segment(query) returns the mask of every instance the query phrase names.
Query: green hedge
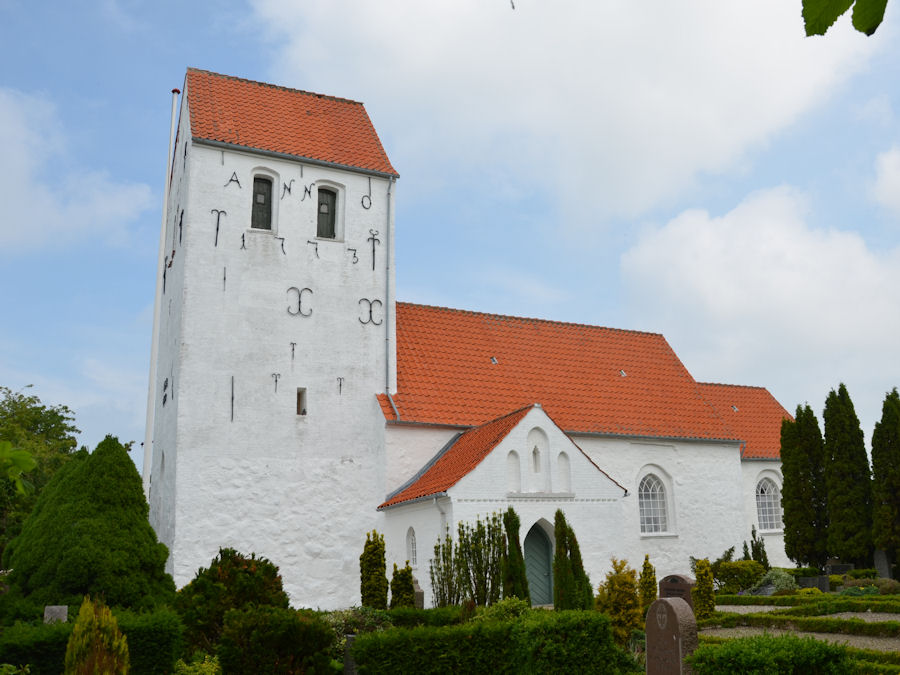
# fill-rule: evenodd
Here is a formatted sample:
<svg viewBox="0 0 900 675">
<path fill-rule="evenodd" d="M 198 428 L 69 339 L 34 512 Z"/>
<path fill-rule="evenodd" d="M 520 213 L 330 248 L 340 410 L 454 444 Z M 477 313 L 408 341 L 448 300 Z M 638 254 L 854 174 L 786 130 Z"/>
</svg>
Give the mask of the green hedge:
<svg viewBox="0 0 900 675">
<path fill-rule="evenodd" d="M 762 564 L 754 560 L 741 560 L 739 561 L 723 561 L 718 565 L 717 579 L 721 585 L 721 592 L 726 593 L 733 593 L 753 587 L 763 576 L 766 571 Z"/>
<path fill-rule="evenodd" d="M 722 673 L 763 673 L 770 675 L 809 672 L 824 675 L 844 675 L 851 671 L 851 661 L 844 647 L 808 638 L 802 639 L 792 635 L 777 636 L 757 636 L 735 639 L 716 645 L 701 645 L 687 660 L 696 675 L 718 675 Z"/>
<path fill-rule="evenodd" d="M 134 675 L 158 675 L 172 671 L 181 646 L 183 627 L 175 611 L 164 609 L 155 612 L 141 614 L 120 610 L 114 610 L 121 632 L 127 637 L 131 665 L 130 672 Z M 74 624 L 70 622 L 49 624 L 37 623 L 27 624 L 21 623 L 5 628 L 0 636 L 0 663 L 11 663 L 17 665 L 30 664 L 31 675 L 59 675 L 63 669 L 67 643 Z"/>
<path fill-rule="evenodd" d="M 738 605 L 742 606 L 753 605 L 776 606 L 792 606 L 818 602 L 821 601 L 821 597 L 796 595 L 782 596 L 725 595 L 716 595 L 716 601 L 717 605 Z"/>
<path fill-rule="evenodd" d="M 464 620 L 463 609 L 459 606 L 448 606 L 425 609 L 417 609 L 406 607 L 399 607 L 386 611 L 393 625 L 397 627 L 403 627 L 430 626 L 435 627 L 461 624 Z"/>
<path fill-rule="evenodd" d="M 613 673 L 634 671 L 634 663 L 626 653 L 614 645 L 608 616 L 592 611 L 541 612 L 536 610 L 514 621 L 486 621 L 439 627 L 422 626 L 410 629 L 397 628 L 358 636 L 352 648 L 353 656 L 360 673 L 435 673 L 462 672 L 502 674 L 509 673 L 551 673 L 579 671 Z"/>
</svg>

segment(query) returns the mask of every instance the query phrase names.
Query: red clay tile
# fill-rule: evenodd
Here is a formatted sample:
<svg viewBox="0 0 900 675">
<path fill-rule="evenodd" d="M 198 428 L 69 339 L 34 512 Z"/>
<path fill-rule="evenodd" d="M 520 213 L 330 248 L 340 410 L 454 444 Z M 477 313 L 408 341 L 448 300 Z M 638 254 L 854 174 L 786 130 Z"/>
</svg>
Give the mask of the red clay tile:
<svg viewBox="0 0 900 675">
<path fill-rule="evenodd" d="M 743 441 L 742 458 L 780 458 L 780 433 L 782 419 L 794 419 L 766 388 L 712 383 L 698 383 L 702 393 L 737 437 Z"/>
</svg>

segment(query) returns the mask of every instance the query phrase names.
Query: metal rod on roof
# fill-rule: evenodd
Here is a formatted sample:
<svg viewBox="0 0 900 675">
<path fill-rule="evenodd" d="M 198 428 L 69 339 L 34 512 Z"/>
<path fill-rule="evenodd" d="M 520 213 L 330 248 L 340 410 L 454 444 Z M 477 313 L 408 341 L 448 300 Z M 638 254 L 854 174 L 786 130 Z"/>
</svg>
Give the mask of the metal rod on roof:
<svg viewBox="0 0 900 675">
<path fill-rule="evenodd" d="M 180 92 L 176 87 L 172 91 L 169 140 L 161 219 L 161 226 L 158 253 L 157 275 L 153 319 L 153 326 L 146 419 L 145 425 L 144 457 L 142 478 L 145 495 L 149 495 L 150 476 L 152 468 L 153 448 L 153 432 L 155 413 L 156 370 L 159 350 L 159 342 L 158 333 L 161 310 L 161 298 L 164 274 L 165 242 L 166 226 L 168 218 L 168 204 L 172 169 L 177 99 Z"/>
</svg>

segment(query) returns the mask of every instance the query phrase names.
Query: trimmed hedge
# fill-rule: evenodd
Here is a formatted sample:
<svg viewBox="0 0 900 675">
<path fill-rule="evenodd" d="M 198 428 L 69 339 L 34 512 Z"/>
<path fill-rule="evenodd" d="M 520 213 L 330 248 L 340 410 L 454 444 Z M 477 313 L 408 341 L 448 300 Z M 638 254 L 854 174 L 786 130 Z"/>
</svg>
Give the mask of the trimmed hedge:
<svg viewBox="0 0 900 675">
<path fill-rule="evenodd" d="M 408 628 L 420 626 L 430 626 L 435 627 L 461 624 L 464 620 L 463 610 L 462 606 L 447 606 L 425 609 L 418 609 L 405 607 L 390 609 L 386 613 L 394 626 Z"/>
<path fill-rule="evenodd" d="M 732 639 L 717 645 L 701 645 L 687 660 L 696 675 L 717 675 L 728 672 L 777 674 L 782 673 L 788 674 L 806 672 L 812 672 L 823 675 L 843 675 L 851 671 L 851 661 L 844 647 L 808 638 L 802 639 L 791 634 L 775 637 L 766 635 Z"/>
<path fill-rule="evenodd" d="M 127 639 L 130 657 L 130 674 L 135 675 L 156 675 L 172 671 L 181 647 L 183 626 L 177 614 L 171 610 L 164 609 L 151 613 L 139 614 L 121 610 L 113 610 L 120 629 Z M 30 664 L 31 675 L 59 675 L 63 670 L 67 643 L 74 624 L 70 623 L 28 624 L 21 623 L 5 628 L 0 636 L 0 663 Z"/>
<path fill-rule="evenodd" d="M 724 561 L 719 564 L 717 578 L 721 586 L 721 593 L 733 593 L 753 587 L 765 575 L 765 569 L 762 564 L 754 560 L 742 560 L 738 561 Z"/>
<path fill-rule="evenodd" d="M 410 673 L 487 672 L 497 675 L 508 673 L 547 673 L 570 672 L 576 667 L 584 672 L 618 673 L 635 671 L 634 662 L 625 652 L 614 645 L 609 618 L 597 612 L 572 610 L 555 612 L 531 612 L 514 621 L 483 621 L 454 626 L 394 629 L 358 636 L 351 650 L 360 674 L 371 673 L 400 672 Z"/>
</svg>

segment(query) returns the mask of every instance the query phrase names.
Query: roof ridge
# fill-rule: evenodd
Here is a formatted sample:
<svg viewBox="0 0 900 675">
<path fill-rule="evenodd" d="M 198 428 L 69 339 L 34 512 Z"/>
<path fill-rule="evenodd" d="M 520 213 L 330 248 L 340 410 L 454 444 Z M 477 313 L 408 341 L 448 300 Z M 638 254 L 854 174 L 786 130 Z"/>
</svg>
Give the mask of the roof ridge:
<svg viewBox="0 0 900 675">
<path fill-rule="evenodd" d="M 476 316 L 501 319 L 512 319 L 543 324 L 605 330 L 631 334 L 658 337 L 664 337 L 662 333 L 620 328 L 583 323 L 510 315 L 455 308 L 444 306 L 399 301 L 395 304 L 406 306 L 440 310 Z"/>
<path fill-rule="evenodd" d="M 271 88 L 305 95 L 314 96 L 318 98 L 357 105 L 364 106 L 363 102 L 338 96 L 330 95 L 274 84 L 268 82 L 219 73 L 214 71 L 191 67 L 186 70 L 211 75 L 217 77 Z"/>
<path fill-rule="evenodd" d="M 760 385 L 728 384 L 730 383 L 716 382 L 705 382 L 697 381 L 697 385 L 707 385 L 725 387 L 729 387 L 751 389 L 757 389 L 761 390 L 768 391 L 767 387 Z"/>
</svg>

